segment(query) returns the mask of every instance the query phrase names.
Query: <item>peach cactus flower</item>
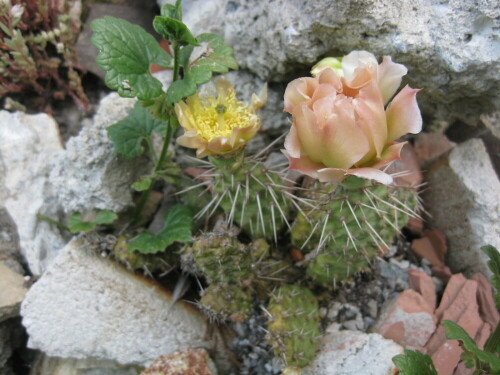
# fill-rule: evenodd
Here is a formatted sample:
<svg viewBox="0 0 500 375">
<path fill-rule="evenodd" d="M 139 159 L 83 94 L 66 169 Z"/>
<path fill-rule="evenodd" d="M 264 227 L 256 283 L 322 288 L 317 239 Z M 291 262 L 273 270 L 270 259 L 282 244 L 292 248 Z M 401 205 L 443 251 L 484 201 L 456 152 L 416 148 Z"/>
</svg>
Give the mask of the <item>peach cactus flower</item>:
<svg viewBox="0 0 500 375">
<path fill-rule="evenodd" d="M 314 77 L 300 78 L 290 82 L 285 92 L 285 110 L 293 116 L 292 128 L 286 138 L 284 154 L 289 158 L 290 168 L 325 182 L 339 182 L 349 175 L 375 180 L 385 184 L 392 183 L 392 177 L 379 169 L 398 159 L 405 142 L 399 143 L 393 142 L 407 133 L 417 134 L 422 128 L 422 119 L 416 100 L 416 95 L 419 90 L 406 86 L 386 105 L 396 92 L 407 70 L 403 65 L 392 62 L 391 58 L 386 56 L 380 65 L 372 53 L 364 51 L 353 51 L 342 59 L 331 59 L 322 61 L 313 68 Z"/>
<path fill-rule="evenodd" d="M 267 99 L 267 86 L 264 87 L 259 97 L 253 93 L 250 106 L 238 101 L 233 86 L 223 78 L 219 78 L 215 82 L 216 95 L 207 92 L 201 95 L 196 94 L 179 103 L 175 104 L 175 111 L 180 124 L 184 129 L 184 134 L 177 139 L 177 143 L 185 147 L 196 149 L 197 157 L 201 158 L 208 155 L 219 155 L 230 154 L 241 149 L 254 136 L 261 126 L 261 119 L 256 115 L 256 111 L 264 105 Z"/>
</svg>

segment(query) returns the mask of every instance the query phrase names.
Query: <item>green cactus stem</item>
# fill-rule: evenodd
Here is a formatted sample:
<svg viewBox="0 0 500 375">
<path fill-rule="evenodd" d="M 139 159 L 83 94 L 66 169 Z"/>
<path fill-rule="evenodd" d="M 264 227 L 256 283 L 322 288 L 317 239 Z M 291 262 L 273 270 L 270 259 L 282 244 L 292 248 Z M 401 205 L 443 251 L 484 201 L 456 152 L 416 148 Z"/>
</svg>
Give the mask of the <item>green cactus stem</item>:
<svg viewBox="0 0 500 375">
<path fill-rule="evenodd" d="M 317 299 L 309 289 L 294 285 L 286 285 L 277 289 L 271 296 L 267 310 L 268 316 L 268 342 L 273 348 L 276 356 L 282 358 L 287 366 L 294 366 L 303 367 L 309 364 L 315 357 L 319 334 L 319 315 Z"/>
<path fill-rule="evenodd" d="M 309 206 L 303 208 L 293 223 L 291 232 L 292 243 L 306 253 L 307 274 L 317 284 L 327 287 L 335 287 L 336 283 L 344 280 L 355 273 L 364 270 L 377 255 L 382 255 L 390 245 L 394 236 L 398 234 L 410 217 L 417 217 L 420 206 L 416 189 L 411 187 L 382 185 L 355 177 L 350 177 L 338 187 L 318 183 L 309 191 L 305 190 L 305 198 L 309 200 Z"/>
</svg>

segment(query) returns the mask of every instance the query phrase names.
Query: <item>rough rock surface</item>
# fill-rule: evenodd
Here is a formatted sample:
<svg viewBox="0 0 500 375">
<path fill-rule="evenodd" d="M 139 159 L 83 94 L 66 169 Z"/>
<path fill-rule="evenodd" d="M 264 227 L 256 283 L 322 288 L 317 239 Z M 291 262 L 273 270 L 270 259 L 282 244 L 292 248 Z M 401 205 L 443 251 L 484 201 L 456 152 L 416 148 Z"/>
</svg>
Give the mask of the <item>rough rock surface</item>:
<svg viewBox="0 0 500 375">
<path fill-rule="evenodd" d="M 107 135 L 106 128 L 124 118 L 135 104 L 135 100 L 119 97 L 117 93 L 112 93 L 103 99 L 91 125 L 83 128 L 78 136 L 72 138 L 67 142 L 65 154 L 54 167 L 50 175 L 50 180 L 58 197 L 60 206 L 67 212 L 79 212 L 97 209 L 117 212 L 132 204 L 132 199 L 130 185 L 135 182 L 141 173 L 150 170 L 147 161 L 141 158 L 123 159 L 114 152 L 112 143 Z"/>
<path fill-rule="evenodd" d="M 20 263 L 21 259 L 21 255 L 19 241 L 19 237 L 16 226 L 8 211 L 4 207 L 0 207 L 0 263 L 2 263 L 14 271 L 23 274 L 24 272 L 23 268 Z"/>
<path fill-rule="evenodd" d="M 427 302 L 422 295 L 415 291 L 410 289 L 401 293 L 394 299 L 386 302 L 382 309 L 379 317 L 372 328 L 372 331 L 380 334 L 386 338 L 393 340 L 405 347 L 423 347 L 434 332 L 436 328 L 436 319 L 433 313 L 433 308 L 429 306 Z"/>
<path fill-rule="evenodd" d="M 56 160 L 63 153 L 56 122 L 47 114 L 29 115 L 19 112 L 11 113 L 4 111 L 0 111 L 0 206 L 4 206 L 16 224 L 20 242 L 21 252 L 34 274 L 40 274 L 54 257 L 58 249 L 62 248 L 65 242 L 57 229 L 45 222 L 38 219 L 36 214 L 43 214 L 55 219 L 59 218 L 59 211 L 55 195 L 48 181 L 48 176 Z"/>
<path fill-rule="evenodd" d="M 167 356 L 163 356 L 157 359 L 146 369 L 140 375 L 175 375 L 179 374 L 186 375 L 217 375 L 217 370 L 205 349 L 190 349 L 185 351 L 173 353 Z"/>
<path fill-rule="evenodd" d="M 482 141 L 477 139 L 472 139 L 455 147 L 448 156 L 439 160 L 430 167 L 428 175 L 429 188 L 423 198 L 426 206 L 431 215 L 431 225 L 444 231 L 449 241 L 448 258 L 448 264 L 454 272 L 464 272 L 469 275 L 476 272 L 481 272 L 486 275 L 492 274 L 486 264 L 488 257 L 479 249 L 482 245 L 491 244 L 500 250 L 500 228 L 498 224 L 500 219 L 500 183 L 496 175 Z"/>
<path fill-rule="evenodd" d="M 83 239 L 75 239 L 66 246 L 37 283 L 33 285 L 27 294 L 21 308 L 23 323 L 29 335 L 29 347 L 39 349 L 51 356 L 61 357 L 107 359 L 123 364 L 146 364 L 160 356 L 191 347 L 208 347 L 210 343 L 206 337 L 206 322 L 199 312 L 189 305 L 179 302 L 172 306 L 171 296 L 151 283 L 132 274 L 112 262 L 96 256 Z"/>
<path fill-rule="evenodd" d="M 24 286 L 24 280 L 23 276 L 13 271 L 4 264 L 0 263 L 0 322 L 7 319 L 18 315 L 20 306 L 27 290 Z"/>
<path fill-rule="evenodd" d="M 500 106 L 498 98 L 498 88 L 500 80 L 500 43 L 498 35 L 500 8 L 495 0 L 486 0 L 466 2 L 456 0 L 441 2 L 431 0 L 394 2 L 390 0 L 332 1 L 280 0 L 256 3 L 252 0 L 189 0 L 184 2 L 184 20 L 196 34 L 204 32 L 214 32 L 224 36 L 234 49 L 236 58 L 242 68 L 252 71 L 265 80 L 282 81 L 307 72 L 318 59 L 328 55 L 341 56 L 355 49 L 366 49 L 379 56 L 390 55 L 395 61 L 405 64 L 409 69 L 408 83 L 425 90 L 418 97 L 425 114 L 432 116 L 434 128 L 442 128 L 457 119 L 476 125 L 480 115 Z"/>
<path fill-rule="evenodd" d="M 391 357 L 403 353 L 403 348 L 391 340 L 385 339 L 378 334 L 367 334 L 356 331 L 337 331 L 334 325 L 327 328 L 327 333 L 323 338 L 319 353 L 311 364 L 303 369 L 303 375 L 391 375 L 396 371 Z"/>
<path fill-rule="evenodd" d="M 133 367 L 124 367 L 110 361 L 90 359 L 59 358 L 51 357 L 41 354 L 34 363 L 32 373 L 38 375 L 139 375 L 139 370 Z"/>
</svg>

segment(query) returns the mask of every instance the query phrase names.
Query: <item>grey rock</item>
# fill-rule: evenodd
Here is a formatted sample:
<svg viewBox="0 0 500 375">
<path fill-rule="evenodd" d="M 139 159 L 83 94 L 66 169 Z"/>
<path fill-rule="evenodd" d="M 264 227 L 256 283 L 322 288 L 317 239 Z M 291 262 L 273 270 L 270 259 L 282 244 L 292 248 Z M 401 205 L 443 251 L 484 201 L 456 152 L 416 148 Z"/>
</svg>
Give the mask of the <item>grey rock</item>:
<svg viewBox="0 0 500 375">
<path fill-rule="evenodd" d="M 37 218 L 37 214 L 43 214 L 58 220 L 60 215 L 57 199 L 48 179 L 50 171 L 63 152 L 56 122 L 47 114 L 29 115 L 19 112 L 11 113 L 4 111 L 0 111 L 0 207 L 4 206 L 17 228 L 21 253 L 27 261 L 29 267 L 34 274 L 40 274 L 55 255 L 58 249 L 62 248 L 66 242 L 56 228 Z M 10 218 L 3 218 L 2 222 L 8 222 Z M 11 230 L 7 236 L 14 236 Z M 14 246 L 16 239 L 11 238 Z"/>
<path fill-rule="evenodd" d="M 482 141 L 478 139 L 473 139 L 456 146 L 447 156 L 440 159 L 430 167 L 427 177 L 429 184 L 424 200 L 427 209 L 431 215 L 430 221 L 432 226 L 443 230 L 447 236 L 449 244 L 448 248 L 447 263 L 454 272 L 464 272 L 468 275 L 479 271 L 487 275 L 492 274 L 486 264 L 488 258 L 479 248 L 489 243 L 500 250 L 500 183 L 496 175 L 489 157 Z"/>
<path fill-rule="evenodd" d="M 202 315 L 194 307 L 181 301 L 173 305 L 171 295 L 153 283 L 130 273 L 110 260 L 95 255 L 85 240 L 81 238 L 72 241 L 63 249 L 38 282 L 31 287 L 22 304 L 21 312 L 23 323 L 29 335 L 28 347 L 41 350 L 50 356 L 81 359 L 89 358 L 110 360 L 126 365 L 146 365 L 157 357 L 191 347 L 202 347 L 210 349 L 211 342 L 207 335 L 207 324 Z"/>
<path fill-rule="evenodd" d="M 334 1 L 278 0 L 270 2 L 256 2 L 252 0 L 189 0 L 183 2 L 184 20 L 196 35 L 203 32 L 213 32 L 223 36 L 234 49 L 236 58 L 242 68 L 257 74 L 262 80 L 283 81 L 306 73 L 314 63 L 324 56 L 342 56 L 355 49 L 368 50 L 378 56 L 391 55 L 395 61 L 405 64 L 409 69 L 408 81 L 412 86 L 425 89 L 419 95 L 419 102 L 424 112 L 432 121 L 431 128 L 441 129 L 458 119 L 473 125 L 477 123 L 480 115 L 499 107 L 498 90 L 500 79 L 500 42 L 498 34 L 500 7 L 496 0 L 462 1 L 455 0 L 440 2 L 429 0 L 413 1 L 407 0 L 396 2 L 389 0 Z"/>
<path fill-rule="evenodd" d="M 13 271 L 4 264 L 0 263 L 0 322 L 7 319 L 18 315 L 20 306 L 27 290 L 24 286 L 24 280 L 23 276 Z"/>
<path fill-rule="evenodd" d="M 139 375 L 140 371 L 137 367 L 122 366 L 112 361 L 89 359 L 59 358 L 55 357 L 49 357 L 43 354 L 41 354 L 34 363 L 32 371 L 33 374 L 42 375 Z"/>
<path fill-rule="evenodd" d="M 21 257 L 19 241 L 19 237 L 16 226 L 8 211 L 4 208 L 0 206 L 0 264 L 2 263 L 17 273 L 23 274 L 24 272 L 23 268 L 20 263 Z"/>
<path fill-rule="evenodd" d="M 58 204 L 66 213 L 87 211 L 97 209 L 118 212 L 132 204 L 131 184 L 137 180 L 141 173 L 148 173 L 150 166 L 145 158 L 124 159 L 114 152 L 112 143 L 107 135 L 106 128 L 124 118 L 135 104 L 135 100 L 119 97 L 117 93 L 112 93 L 103 99 L 91 125 L 82 129 L 78 136 L 71 138 L 67 143 L 65 153 L 54 166 L 50 175 L 50 182 L 58 198 Z"/>
<path fill-rule="evenodd" d="M 328 328 L 325 336 L 323 337 L 319 352 L 311 364 L 304 368 L 302 372 L 303 375 L 388 375 L 392 374 L 395 368 L 391 358 L 403 352 L 403 348 L 391 340 L 384 339 L 380 334 L 367 334 L 357 331 L 337 331 L 338 326 L 333 325 Z"/>
<path fill-rule="evenodd" d="M 4 322 L 0 324 L 0 369 L 5 366 L 6 363 L 12 354 L 12 344 L 11 340 L 12 330 L 12 326 Z"/>
</svg>

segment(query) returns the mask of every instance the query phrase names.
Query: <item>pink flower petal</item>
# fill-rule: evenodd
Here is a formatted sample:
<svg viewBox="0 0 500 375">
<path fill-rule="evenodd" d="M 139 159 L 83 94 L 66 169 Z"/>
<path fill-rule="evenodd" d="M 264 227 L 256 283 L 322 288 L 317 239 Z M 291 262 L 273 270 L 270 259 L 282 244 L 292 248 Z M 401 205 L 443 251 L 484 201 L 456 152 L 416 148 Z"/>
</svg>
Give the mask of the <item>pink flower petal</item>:
<svg viewBox="0 0 500 375">
<path fill-rule="evenodd" d="M 399 143 L 394 143 L 388 146 L 383 152 L 380 160 L 371 166 L 371 167 L 376 168 L 378 169 L 387 165 L 391 163 L 396 160 L 400 159 L 400 155 L 402 148 L 408 143 L 406 142 L 401 142 Z"/>
<path fill-rule="evenodd" d="M 296 111 L 293 124 L 296 128 L 298 139 L 300 140 L 301 150 L 301 155 L 305 155 L 314 162 L 321 162 L 323 156 L 326 150 L 323 149 L 322 138 L 324 137 L 323 130 L 318 125 L 318 121 L 313 111 L 307 107 L 306 103 L 302 103 L 300 110 Z"/>
<path fill-rule="evenodd" d="M 388 174 L 384 172 L 377 169 L 371 168 L 360 168 L 356 169 L 351 169 L 345 172 L 348 175 L 353 175 L 361 178 L 370 180 L 374 180 L 383 184 L 387 185 L 393 183 L 393 178 Z"/>
<path fill-rule="evenodd" d="M 324 168 L 317 171 L 317 178 L 322 182 L 327 182 L 338 183 L 345 179 L 347 170 L 346 169 L 334 168 Z"/>
<path fill-rule="evenodd" d="M 363 130 L 356 121 L 355 116 L 354 107 L 351 99 L 343 97 L 333 103 L 332 114 L 326 121 L 323 131 L 323 136 L 318 141 L 322 146 L 323 153 L 321 160 L 324 165 L 330 168 L 337 168 L 344 169 L 349 168 L 361 159 L 370 149 L 370 144 Z"/>
<path fill-rule="evenodd" d="M 386 104 L 392 97 L 400 86 L 403 76 L 407 74 L 407 68 L 403 65 L 392 62 L 392 58 L 388 56 L 384 56 L 383 61 L 378 68 L 378 85 L 382 93 L 383 97 L 384 104 Z"/>
<path fill-rule="evenodd" d="M 317 77 L 318 81 L 320 85 L 325 84 L 330 86 L 334 88 L 337 92 L 341 92 L 342 88 L 342 82 L 333 69 L 329 68 L 326 68 L 321 71 Z"/>
<path fill-rule="evenodd" d="M 356 111 L 359 116 L 359 123 L 369 141 L 370 141 L 371 149 L 375 151 L 376 156 L 379 158 L 387 142 L 387 127 L 386 116 L 382 96 L 380 90 L 375 82 L 372 82 L 360 90 L 358 99 L 354 99 L 354 102 Z M 374 157 L 368 154 L 364 161 L 363 159 L 362 163 Z"/>
<path fill-rule="evenodd" d="M 306 77 L 294 80 L 287 85 L 284 96 L 284 111 L 288 112 L 293 114 L 295 108 L 305 101 L 310 99 L 313 95 L 315 90 L 318 85 L 318 81 L 317 78 Z"/>
<path fill-rule="evenodd" d="M 288 155 L 291 157 L 296 158 L 300 158 L 300 142 L 298 138 L 297 133 L 295 126 L 292 125 L 290 131 L 286 137 L 285 139 L 284 146 Z"/>
<path fill-rule="evenodd" d="M 354 79 L 357 75 L 356 69 L 361 68 L 368 68 L 368 70 L 375 71 L 378 65 L 377 60 L 374 55 L 366 51 L 352 51 L 342 59 L 342 66 L 345 78 L 347 82 L 349 82 Z"/>
<path fill-rule="evenodd" d="M 288 169 L 298 171 L 313 178 L 317 178 L 317 170 L 325 167 L 320 163 L 315 163 L 305 156 L 301 156 L 300 158 L 294 158 L 289 155 L 286 150 L 282 150 L 283 154 L 288 158 L 290 165 Z"/>
<path fill-rule="evenodd" d="M 416 95 L 419 90 L 411 88 L 407 85 L 397 94 L 387 108 L 388 141 L 391 142 L 408 133 L 417 134 L 422 130 L 422 118 L 416 99 Z"/>
</svg>

